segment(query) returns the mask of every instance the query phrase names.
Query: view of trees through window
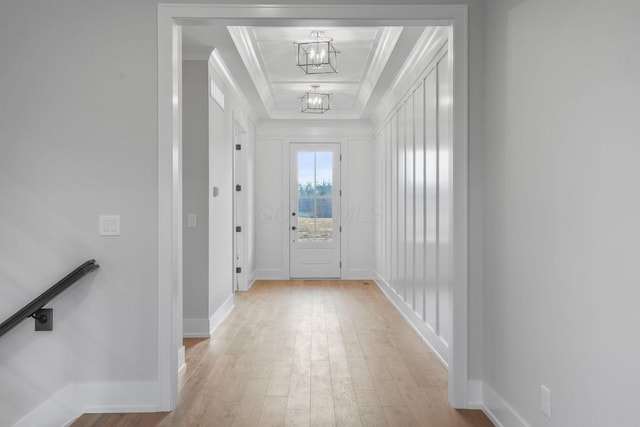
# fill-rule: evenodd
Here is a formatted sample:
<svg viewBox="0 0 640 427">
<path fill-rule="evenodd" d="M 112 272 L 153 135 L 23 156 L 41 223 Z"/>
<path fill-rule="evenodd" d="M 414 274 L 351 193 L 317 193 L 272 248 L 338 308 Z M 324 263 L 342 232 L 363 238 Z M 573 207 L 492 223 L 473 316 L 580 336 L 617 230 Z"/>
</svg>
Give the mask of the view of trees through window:
<svg viewBox="0 0 640 427">
<path fill-rule="evenodd" d="M 298 240 L 327 240 L 332 238 L 333 226 L 333 208 L 332 204 L 333 188 L 333 152 L 298 152 Z"/>
<path fill-rule="evenodd" d="M 304 185 L 299 183 L 298 185 L 299 205 L 299 216 L 303 218 L 310 218 L 314 217 L 319 218 L 332 218 L 332 208 L 331 204 L 332 190 L 332 186 L 331 182 L 324 181 L 315 186 L 315 192 L 313 184 L 309 182 Z M 314 207 L 314 200 L 315 202 L 315 210 Z"/>
</svg>

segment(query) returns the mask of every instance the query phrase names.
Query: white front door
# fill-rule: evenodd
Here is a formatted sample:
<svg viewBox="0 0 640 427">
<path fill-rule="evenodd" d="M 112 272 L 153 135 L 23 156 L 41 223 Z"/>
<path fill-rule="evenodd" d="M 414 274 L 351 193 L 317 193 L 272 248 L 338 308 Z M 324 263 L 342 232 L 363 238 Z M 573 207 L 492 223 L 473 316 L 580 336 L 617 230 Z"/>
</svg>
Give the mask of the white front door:
<svg viewBox="0 0 640 427">
<path fill-rule="evenodd" d="M 290 177 L 290 274 L 291 278 L 340 278 L 340 230 L 340 144 L 316 144 L 292 143 L 290 149 L 291 172 Z"/>
</svg>

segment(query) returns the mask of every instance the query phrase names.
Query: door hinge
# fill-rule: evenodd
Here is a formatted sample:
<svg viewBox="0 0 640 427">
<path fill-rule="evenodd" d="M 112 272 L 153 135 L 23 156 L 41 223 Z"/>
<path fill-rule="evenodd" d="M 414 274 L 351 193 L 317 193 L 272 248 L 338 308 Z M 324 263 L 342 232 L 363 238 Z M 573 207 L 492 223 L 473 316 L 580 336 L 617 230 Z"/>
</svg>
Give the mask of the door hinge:
<svg viewBox="0 0 640 427">
<path fill-rule="evenodd" d="M 237 190 L 235 191 L 241 191 L 242 188 L 241 185 L 237 184 L 239 185 L 236 185 L 235 189 Z"/>
<path fill-rule="evenodd" d="M 241 144 L 236 144 L 235 148 L 237 149 L 235 150 L 241 150 Z"/>
<path fill-rule="evenodd" d="M 235 227 L 236 231 L 237 232 L 241 232 L 241 226 L 237 226 Z"/>
<path fill-rule="evenodd" d="M 341 260 L 339 264 L 340 268 L 342 268 L 342 264 Z"/>
<path fill-rule="evenodd" d="M 342 156 L 340 153 L 339 158 L 339 160 L 342 161 Z"/>
<path fill-rule="evenodd" d="M 342 190 L 339 191 L 339 195 L 341 198 L 342 194 Z"/>
<path fill-rule="evenodd" d="M 236 273 L 241 273 L 241 267 L 236 267 Z"/>
<path fill-rule="evenodd" d="M 342 232 L 342 226 L 339 226 L 339 231 Z"/>
</svg>

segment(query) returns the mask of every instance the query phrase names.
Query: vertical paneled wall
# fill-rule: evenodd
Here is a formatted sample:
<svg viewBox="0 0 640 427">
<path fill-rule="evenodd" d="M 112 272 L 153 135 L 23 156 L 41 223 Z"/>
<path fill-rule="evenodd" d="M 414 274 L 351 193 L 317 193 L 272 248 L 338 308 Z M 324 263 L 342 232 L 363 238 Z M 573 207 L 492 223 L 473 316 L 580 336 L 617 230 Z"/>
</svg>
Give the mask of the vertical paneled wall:
<svg viewBox="0 0 640 427">
<path fill-rule="evenodd" d="M 378 226 L 377 272 L 383 289 L 423 335 L 443 360 L 447 364 L 451 328 L 450 321 L 451 231 L 452 175 L 451 160 L 451 104 L 449 58 L 446 44 L 404 97 L 377 134 L 377 200 L 383 217 Z"/>
</svg>

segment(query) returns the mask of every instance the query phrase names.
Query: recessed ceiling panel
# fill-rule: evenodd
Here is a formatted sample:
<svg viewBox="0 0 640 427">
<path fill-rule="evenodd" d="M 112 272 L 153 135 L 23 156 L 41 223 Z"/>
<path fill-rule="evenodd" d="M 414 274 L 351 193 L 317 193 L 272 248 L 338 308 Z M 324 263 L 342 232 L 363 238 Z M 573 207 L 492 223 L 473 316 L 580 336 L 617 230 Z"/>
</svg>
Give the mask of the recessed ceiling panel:
<svg viewBox="0 0 640 427">
<path fill-rule="evenodd" d="M 320 91 L 333 93 L 332 104 L 333 118 L 358 118 L 369 99 L 402 31 L 401 27 L 334 27 L 328 28 L 306 27 L 229 27 L 229 32 L 265 106 L 266 110 L 271 118 L 285 117 L 297 117 L 304 118 L 305 115 L 295 116 L 299 108 L 299 98 L 315 83 L 320 85 Z M 312 31 L 323 31 L 325 36 L 333 38 L 334 47 L 339 51 L 337 63 L 337 73 L 307 75 L 295 62 L 295 52 L 294 41 L 302 41 L 310 38 Z"/>
</svg>

